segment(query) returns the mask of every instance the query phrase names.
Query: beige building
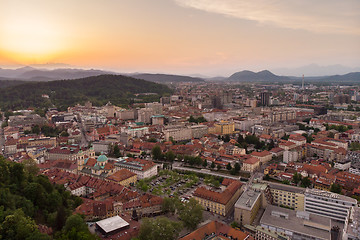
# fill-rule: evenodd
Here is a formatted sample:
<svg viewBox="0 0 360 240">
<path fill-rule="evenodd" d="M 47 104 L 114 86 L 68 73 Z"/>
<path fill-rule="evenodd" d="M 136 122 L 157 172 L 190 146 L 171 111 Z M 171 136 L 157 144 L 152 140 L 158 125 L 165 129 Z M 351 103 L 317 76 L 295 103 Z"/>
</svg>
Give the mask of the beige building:
<svg viewBox="0 0 360 240">
<path fill-rule="evenodd" d="M 252 224 L 257 214 L 259 209 L 261 206 L 261 192 L 250 188 L 248 190 L 244 192 L 236 202 L 235 204 L 234 217 L 235 222 L 236 222 L 242 225 L 248 224 Z"/>
<path fill-rule="evenodd" d="M 264 150 L 266 151 L 258 152 L 252 152 L 251 155 L 252 156 L 259 159 L 262 164 L 269 162 L 272 158 L 272 154 L 268 151 Z"/>
<path fill-rule="evenodd" d="M 204 207 L 204 209 L 219 215 L 226 216 L 232 210 L 234 205 L 236 201 L 239 197 L 241 193 L 241 183 L 237 181 L 233 181 L 223 192 L 217 192 L 210 190 L 206 189 L 205 187 L 201 187 L 197 188 L 193 195 L 195 200 Z"/>
<path fill-rule="evenodd" d="M 110 176 L 106 177 L 108 178 L 106 179 L 117 183 L 126 187 L 135 185 L 137 181 L 137 174 L 134 173 L 126 169 L 120 169 Z"/>
<path fill-rule="evenodd" d="M 260 166 L 260 160 L 258 158 L 253 157 L 246 159 L 242 164 L 242 170 L 245 171 L 252 173 L 253 172 L 259 168 Z"/>
<path fill-rule="evenodd" d="M 233 134 L 235 130 L 235 126 L 234 122 L 225 121 L 221 121 L 219 122 L 214 124 L 216 131 L 217 134 L 225 135 L 229 134 Z"/>
<path fill-rule="evenodd" d="M 165 136 L 165 140 L 168 141 L 169 141 L 171 137 L 174 141 L 178 141 L 189 140 L 192 138 L 192 129 L 190 128 L 185 127 L 181 126 L 168 126 L 164 131 Z"/>
<path fill-rule="evenodd" d="M 285 206 L 298 211 L 304 211 L 304 197 L 305 189 L 303 188 L 288 185 L 269 182 L 268 183 L 273 199 L 274 206 L 275 205 L 281 206 Z"/>
</svg>

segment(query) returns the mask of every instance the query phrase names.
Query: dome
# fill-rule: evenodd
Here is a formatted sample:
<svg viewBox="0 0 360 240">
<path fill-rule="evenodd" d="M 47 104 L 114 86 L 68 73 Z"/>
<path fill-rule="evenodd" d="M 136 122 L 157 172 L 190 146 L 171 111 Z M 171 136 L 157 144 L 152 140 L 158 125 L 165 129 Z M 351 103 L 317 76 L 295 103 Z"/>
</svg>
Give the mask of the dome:
<svg viewBox="0 0 360 240">
<path fill-rule="evenodd" d="M 109 159 L 104 155 L 101 155 L 97 158 L 97 162 L 105 162 Z"/>
</svg>

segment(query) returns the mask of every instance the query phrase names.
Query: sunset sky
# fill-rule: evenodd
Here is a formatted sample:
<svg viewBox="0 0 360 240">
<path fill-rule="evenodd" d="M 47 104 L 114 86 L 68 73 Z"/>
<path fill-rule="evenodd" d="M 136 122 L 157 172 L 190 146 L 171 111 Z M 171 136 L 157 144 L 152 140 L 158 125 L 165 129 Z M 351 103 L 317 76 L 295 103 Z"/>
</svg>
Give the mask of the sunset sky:
<svg viewBox="0 0 360 240">
<path fill-rule="evenodd" d="M 154 72 L 188 74 L 224 75 L 244 69 L 257 70 L 285 67 L 297 67 L 313 63 L 324 65 L 340 64 L 352 67 L 360 67 L 360 0 L 196 0 L 63 0 L 59 1 L 39 0 L 0 0 L 0 67 L 11 67 L 30 64 L 63 63 L 78 67 L 106 69 L 122 72 Z"/>
</svg>

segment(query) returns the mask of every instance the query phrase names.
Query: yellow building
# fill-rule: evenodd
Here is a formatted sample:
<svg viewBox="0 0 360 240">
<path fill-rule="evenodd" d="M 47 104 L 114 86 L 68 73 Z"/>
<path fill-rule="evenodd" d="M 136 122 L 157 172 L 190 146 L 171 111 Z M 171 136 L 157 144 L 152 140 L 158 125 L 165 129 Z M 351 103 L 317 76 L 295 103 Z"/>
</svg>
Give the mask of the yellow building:
<svg viewBox="0 0 360 240">
<path fill-rule="evenodd" d="M 303 188 L 288 185 L 269 182 L 268 183 L 272 195 L 273 197 L 273 203 L 276 205 L 281 206 L 285 206 L 294 209 L 298 211 L 304 211 L 304 197 L 305 189 Z"/>
<path fill-rule="evenodd" d="M 203 187 L 197 188 L 193 195 L 195 200 L 196 200 L 203 206 L 205 210 L 224 216 L 226 216 L 232 209 L 236 201 L 239 197 L 241 193 L 241 183 L 237 181 L 233 181 L 223 192 L 217 192 L 209 190 Z"/>
<path fill-rule="evenodd" d="M 110 176 L 106 178 L 109 180 L 115 182 L 126 187 L 135 185 L 135 184 L 137 181 L 137 175 L 134 173 L 126 169 L 122 169 L 118 171 L 117 171 L 113 174 Z"/>
<path fill-rule="evenodd" d="M 235 126 L 234 122 L 225 121 L 221 121 L 219 122 L 214 124 L 216 131 L 217 134 L 225 135 L 229 134 L 233 134 L 235 130 Z"/>
</svg>

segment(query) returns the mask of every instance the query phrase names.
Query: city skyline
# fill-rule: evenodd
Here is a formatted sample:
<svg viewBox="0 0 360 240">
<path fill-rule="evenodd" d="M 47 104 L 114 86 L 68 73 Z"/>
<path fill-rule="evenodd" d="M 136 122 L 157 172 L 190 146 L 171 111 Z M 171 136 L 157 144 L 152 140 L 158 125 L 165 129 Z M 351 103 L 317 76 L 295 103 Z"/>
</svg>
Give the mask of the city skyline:
<svg viewBox="0 0 360 240">
<path fill-rule="evenodd" d="M 356 1 L 284 1 L 280 0 L 268 2 L 260 0 L 251 2 L 228 0 L 196 0 L 120 1 L 104 1 L 51 2 L 40 0 L 24 2 L 1 0 L 0 7 L 7 10 L 0 16 L 0 66 L 15 66 L 59 62 L 82 68 L 97 68 L 125 72 L 154 72 L 184 74 L 225 75 L 245 69 L 256 71 L 266 69 L 295 68 L 314 63 L 324 66 L 339 64 L 353 68 L 359 67 L 360 57 L 360 3 Z"/>
</svg>

